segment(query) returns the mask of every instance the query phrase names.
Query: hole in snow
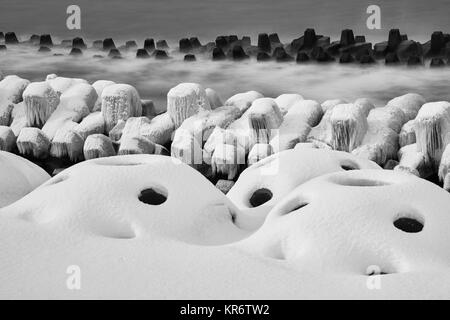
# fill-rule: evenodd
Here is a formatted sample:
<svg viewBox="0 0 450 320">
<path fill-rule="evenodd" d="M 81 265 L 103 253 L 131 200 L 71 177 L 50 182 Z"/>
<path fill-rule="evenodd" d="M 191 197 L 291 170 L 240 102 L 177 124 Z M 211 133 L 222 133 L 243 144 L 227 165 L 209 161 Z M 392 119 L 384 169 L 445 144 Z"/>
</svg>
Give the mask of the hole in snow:
<svg viewBox="0 0 450 320">
<path fill-rule="evenodd" d="M 358 165 L 352 162 L 345 162 L 341 164 L 341 168 L 346 171 L 357 170 L 359 170 L 360 169 Z"/>
<path fill-rule="evenodd" d="M 141 193 L 139 197 L 139 200 L 144 203 L 151 205 L 160 205 L 164 203 L 167 199 L 167 191 L 165 191 L 157 190 L 153 188 L 149 188 L 141 191 Z"/>
<path fill-rule="evenodd" d="M 373 271 L 367 274 L 367 276 L 383 275 L 387 275 L 388 273 L 382 271 L 378 272 Z"/>
<path fill-rule="evenodd" d="M 257 207 L 262 205 L 272 199 L 273 194 L 270 190 L 265 188 L 261 188 L 261 189 L 256 190 L 252 195 L 249 200 L 250 205 L 253 207 Z"/>
<path fill-rule="evenodd" d="M 141 162 L 123 161 L 113 161 L 104 160 L 100 161 L 96 161 L 95 164 L 105 166 L 134 166 L 145 165 L 146 163 Z"/>
<path fill-rule="evenodd" d="M 421 218 L 414 216 L 398 216 L 394 221 L 394 226 L 398 229 L 405 232 L 410 233 L 416 233 L 421 232 L 424 226 L 424 222 Z"/>
<path fill-rule="evenodd" d="M 292 213 L 303 208 L 308 205 L 310 204 L 306 202 L 296 202 L 294 203 L 288 207 L 284 214 L 285 215 Z"/>
<path fill-rule="evenodd" d="M 367 179 L 363 178 L 338 177 L 340 178 L 335 179 L 334 182 L 339 185 L 346 186 L 367 187 L 376 187 L 390 185 L 390 183 L 385 181 Z"/>
</svg>

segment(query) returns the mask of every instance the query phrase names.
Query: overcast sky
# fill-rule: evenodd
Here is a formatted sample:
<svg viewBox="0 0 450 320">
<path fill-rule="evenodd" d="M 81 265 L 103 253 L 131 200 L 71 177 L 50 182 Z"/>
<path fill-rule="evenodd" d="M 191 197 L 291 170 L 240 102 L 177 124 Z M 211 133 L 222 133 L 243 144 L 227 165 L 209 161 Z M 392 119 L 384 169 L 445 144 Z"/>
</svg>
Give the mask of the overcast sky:
<svg viewBox="0 0 450 320">
<path fill-rule="evenodd" d="M 196 35 L 206 40 L 221 34 L 255 35 L 259 32 L 278 32 L 284 41 L 302 33 L 306 27 L 315 27 L 319 33 L 337 36 L 342 28 L 351 27 L 359 34 L 365 34 L 377 39 L 385 36 L 392 27 L 400 27 L 403 32 L 415 37 L 428 38 L 432 31 L 440 29 L 450 31 L 449 20 L 450 0 L 330 0 L 161 0 L 23 0 L 0 0 L 0 31 L 14 31 L 23 36 L 35 33 L 51 33 L 62 38 L 69 38 L 80 35 L 93 39 L 109 36 L 117 38 L 133 38 L 140 39 L 148 36 L 175 39 L 188 35 Z M 71 4 L 78 4 L 82 10 L 82 31 L 69 31 L 66 27 L 66 7 Z M 371 31 L 366 28 L 366 10 L 369 4 L 378 4 L 382 10 L 382 30 Z"/>
</svg>

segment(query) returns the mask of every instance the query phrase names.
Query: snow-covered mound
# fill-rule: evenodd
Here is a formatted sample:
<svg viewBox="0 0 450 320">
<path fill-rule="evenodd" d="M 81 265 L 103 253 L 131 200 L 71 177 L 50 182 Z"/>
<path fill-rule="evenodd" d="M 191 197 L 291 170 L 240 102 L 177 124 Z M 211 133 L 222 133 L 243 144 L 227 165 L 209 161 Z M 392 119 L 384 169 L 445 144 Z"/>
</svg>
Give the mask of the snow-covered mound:
<svg viewBox="0 0 450 320">
<path fill-rule="evenodd" d="M 243 219 L 249 219 L 247 222 L 254 227 L 259 225 L 265 218 L 268 212 L 285 196 L 299 185 L 311 179 L 324 174 L 339 171 L 365 169 L 381 169 L 378 165 L 368 160 L 360 159 L 350 154 L 343 152 L 322 149 L 306 148 L 298 148 L 296 149 L 286 150 L 266 158 L 249 167 L 243 171 L 236 183 L 227 195 L 244 214 Z"/>
<path fill-rule="evenodd" d="M 1 249 L 0 254 L 0 298 L 60 298 L 229 299 L 312 299 L 449 298 L 450 286 L 450 236 L 449 197 L 446 191 L 424 180 L 406 174 L 382 170 L 360 170 L 344 171 L 336 168 L 352 156 L 341 156 L 342 152 L 311 149 L 308 162 L 331 172 L 293 187 L 270 212 L 262 227 L 253 233 L 246 231 L 242 223 L 245 215 L 198 173 L 188 166 L 170 158 L 150 155 L 112 157 L 87 161 L 64 171 L 12 205 L 0 210 Z M 68 290 L 73 269 L 80 270 L 80 290 Z M 296 161 L 290 172 L 304 172 L 312 168 Z M 308 148 L 298 148 L 281 154 L 302 150 Z M 292 185 L 285 173 L 283 179 Z M 328 154 L 329 161 L 321 161 Z"/>
<path fill-rule="evenodd" d="M 42 169 L 31 162 L 23 158 L 8 152 L 0 151 L 0 208 L 8 205 L 18 200 L 36 188 L 51 177 Z"/>
<path fill-rule="evenodd" d="M 247 233 L 234 223 L 237 213 L 235 206 L 218 190 L 198 172 L 176 160 L 169 157 L 150 155 L 134 156 L 121 156 L 90 160 L 66 169 L 29 195 L 8 208 L 8 211 L 0 214 L 29 222 L 34 225 L 53 225 L 62 232 L 71 232 L 115 239 L 149 237 L 158 236 L 179 241 L 204 245 L 228 243 L 230 239 L 239 240 Z"/>
<path fill-rule="evenodd" d="M 447 269 L 450 265 L 450 217 L 445 209 L 450 205 L 450 198 L 447 192 L 428 182 L 410 175 L 384 170 L 356 170 L 349 172 L 339 172 L 319 177 L 297 188 L 286 197 L 270 212 L 264 225 L 246 241 L 245 247 L 264 256 L 284 261 L 300 272 L 329 273 L 344 275 L 352 275 L 356 278 L 377 274 L 381 276 L 381 282 L 390 282 L 395 279 L 417 278 L 419 282 L 423 274 Z M 408 289 L 398 289 L 400 294 Z M 437 287 L 434 292 L 440 291 Z"/>
</svg>

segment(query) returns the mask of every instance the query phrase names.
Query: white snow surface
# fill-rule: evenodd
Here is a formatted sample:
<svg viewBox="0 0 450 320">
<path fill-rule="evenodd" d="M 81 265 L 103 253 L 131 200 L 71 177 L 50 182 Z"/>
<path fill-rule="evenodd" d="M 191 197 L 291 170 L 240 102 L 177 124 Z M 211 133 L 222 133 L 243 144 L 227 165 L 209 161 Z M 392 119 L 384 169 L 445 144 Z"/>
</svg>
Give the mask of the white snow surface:
<svg viewBox="0 0 450 320">
<path fill-rule="evenodd" d="M 51 177 L 46 172 L 36 165 L 29 161 L 21 157 L 5 151 L 0 151 L 0 208 L 8 205 L 18 200 L 36 188 Z"/>
<path fill-rule="evenodd" d="M 450 217 L 448 213 L 450 198 L 445 190 L 414 176 L 379 169 L 375 164 L 341 152 L 302 148 L 282 152 L 267 158 L 246 170 L 234 188 L 234 196 L 225 196 L 198 172 L 174 158 L 152 155 L 117 156 L 86 161 L 63 171 L 18 201 L 0 210 L 0 298 L 66 298 L 70 299 L 119 298 L 158 299 L 349 299 L 450 298 Z M 261 186 L 269 187 L 277 200 L 255 225 L 250 213 L 233 203 L 237 193 L 248 195 Z M 395 227 L 394 222 L 399 218 L 412 218 L 424 226 L 420 233 L 407 233 Z M 82 272 L 81 290 L 67 290 L 67 268 L 76 265 Z M 161 205 L 149 204 L 139 201 L 140 192 L 150 188 L 167 198 Z M 269 179 L 260 174 L 278 158 L 286 160 Z M 343 171 L 342 166 L 357 166 L 360 170 Z M 374 270 L 382 275 L 368 276 Z"/>
</svg>

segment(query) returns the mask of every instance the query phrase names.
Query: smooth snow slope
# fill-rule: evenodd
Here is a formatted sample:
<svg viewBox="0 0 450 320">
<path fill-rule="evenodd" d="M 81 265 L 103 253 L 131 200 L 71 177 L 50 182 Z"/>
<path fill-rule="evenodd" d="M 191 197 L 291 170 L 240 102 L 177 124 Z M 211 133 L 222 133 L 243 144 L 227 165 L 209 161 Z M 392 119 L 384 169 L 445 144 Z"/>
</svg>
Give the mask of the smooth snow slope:
<svg viewBox="0 0 450 320">
<path fill-rule="evenodd" d="M 255 232 L 247 230 L 241 222 L 246 215 L 192 168 L 168 157 L 141 155 L 105 158 L 87 161 L 66 170 L 10 206 L 0 210 L 0 298 L 67 298 L 226 299 L 403 298 L 450 298 L 450 217 L 448 213 L 450 198 L 446 191 L 428 182 L 410 175 L 377 169 L 341 171 L 319 176 L 294 188 L 273 207 L 261 228 Z M 393 223 L 400 216 L 415 218 L 424 223 L 423 231 L 416 233 L 407 233 L 396 228 Z M 161 204 L 147 204 L 139 201 L 141 190 L 152 188 L 168 198 Z M 66 283 L 70 275 L 65 273 L 71 265 L 81 269 L 81 290 L 70 290 Z M 313 149 L 302 148 L 294 150 L 315 158 L 317 154 Z M 375 266 L 379 266 L 382 275 L 368 275 Z M 293 170 L 306 170 L 300 162 Z"/>
<path fill-rule="evenodd" d="M 0 208 L 8 205 L 21 198 L 47 180 L 51 177 L 42 169 L 28 160 L 8 152 L 0 151 Z"/>
</svg>

